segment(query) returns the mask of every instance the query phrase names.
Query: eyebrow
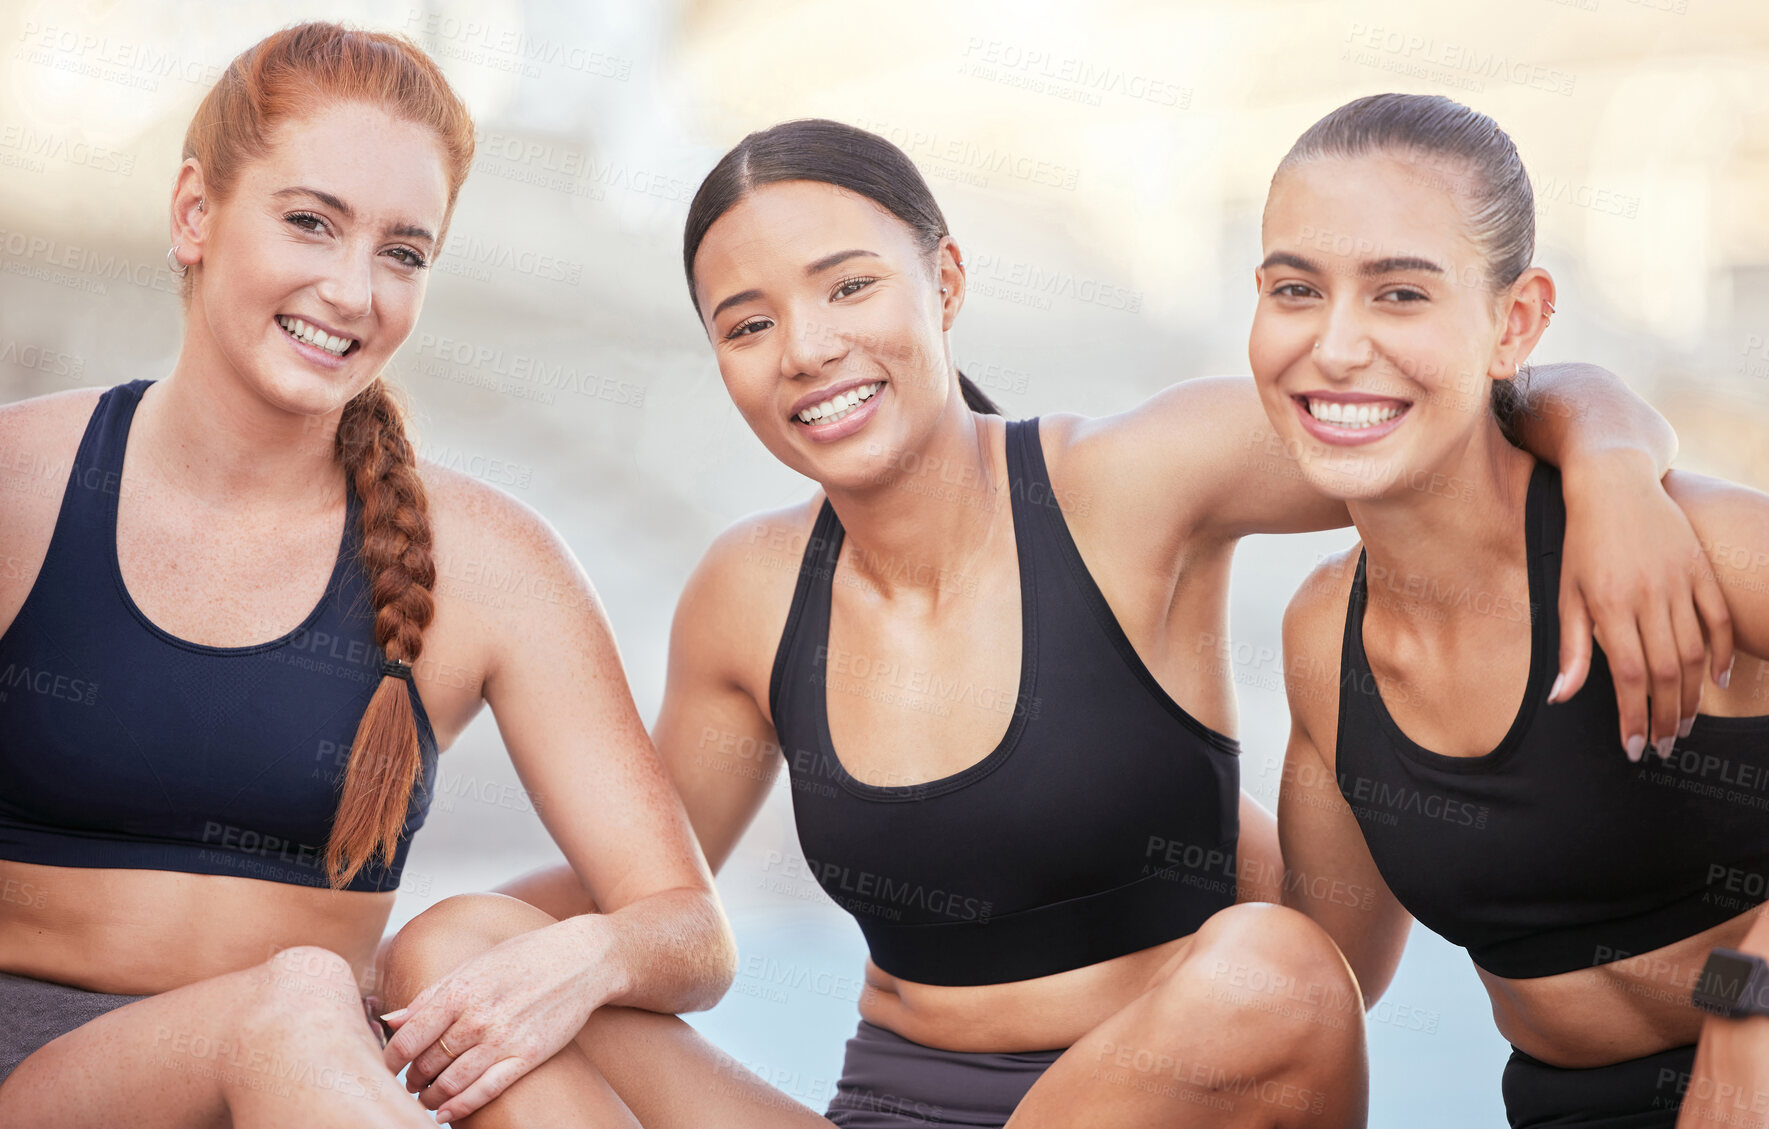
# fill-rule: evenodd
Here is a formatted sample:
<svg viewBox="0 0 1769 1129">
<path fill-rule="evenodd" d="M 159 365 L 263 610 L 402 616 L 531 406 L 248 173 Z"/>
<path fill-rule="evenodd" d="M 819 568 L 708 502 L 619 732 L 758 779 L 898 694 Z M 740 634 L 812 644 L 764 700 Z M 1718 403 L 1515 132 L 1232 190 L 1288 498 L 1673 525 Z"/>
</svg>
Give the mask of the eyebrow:
<svg viewBox="0 0 1769 1129">
<path fill-rule="evenodd" d="M 1419 271 L 1443 275 L 1443 268 L 1430 260 L 1412 256 L 1397 256 L 1361 263 L 1358 272 L 1362 276 L 1374 276 L 1400 271 Z M 1261 269 L 1277 266 L 1285 266 L 1311 273 L 1323 273 L 1320 266 L 1307 258 L 1287 252 L 1279 251 L 1271 254 L 1261 263 Z"/>
<path fill-rule="evenodd" d="M 355 212 L 348 204 L 333 194 L 314 188 L 303 186 L 293 186 L 273 192 L 272 197 L 278 199 L 305 195 L 313 198 L 350 220 L 355 218 Z M 435 235 L 424 227 L 407 223 L 398 223 L 388 229 L 389 234 L 409 238 L 435 241 Z"/>
<path fill-rule="evenodd" d="M 816 275 L 852 258 L 866 256 L 876 257 L 876 253 L 866 249 L 851 249 L 832 253 L 812 262 L 804 269 L 807 277 Z M 710 320 L 715 320 L 726 308 L 763 297 L 763 291 L 753 288 L 733 294 L 719 302 L 710 315 Z"/>
</svg>

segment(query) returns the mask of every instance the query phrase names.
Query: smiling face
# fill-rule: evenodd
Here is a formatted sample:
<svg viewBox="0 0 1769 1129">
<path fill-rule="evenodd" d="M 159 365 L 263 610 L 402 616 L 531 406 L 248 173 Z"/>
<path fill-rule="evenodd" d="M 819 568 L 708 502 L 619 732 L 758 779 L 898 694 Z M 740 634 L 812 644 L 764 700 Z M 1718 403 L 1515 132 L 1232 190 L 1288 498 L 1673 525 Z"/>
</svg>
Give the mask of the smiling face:
<svg viewBox="0 0 1769 1129">
<path fill-rule="evenodd" d="M 1397 155 L 1377 153 L 1358 157 L 1306 160 L 1283 169 L 1274 181 L 1262 225 L 1264 260 L 1257 273 L 1260 294 L 1250 340 L 1249 357 L 1267 414 L 1313 485 L 1331 496 L 1348 499 L 1382 497 L 1417 474 L 1447 465 L 1475 439 L 1498 434 L 1490 408 L 1491 380 L 1511 377 L 1541 329 L 1532 320 L 1536 298 L 1553 294 L 1545 273 L 1533 268 L 1497 295 L 1488 283 L 1485 255 L 1467 234 L 1467 222 L 1441 168 Z"/>
<path fill-rule="evenodd" d="M 887 479 L 902 452 L 918 448 L 945 412 L 960 409 L 943 337 L 963 297 L 954 244 L 943 239 L 932 266 L 909 225 L 861 195 L 829 184 L 795 180 L 758 186 L 712 224 L 694 256 L 695 296 L 728 392 L 758 438 L 786 465 L 827 485 L 862 487 Z"/>
<path fill-rule="evenodd" d="M 192 293 L 185 348 L 218 360 L 266 400 L 292 413 L 319 414 L 339 408 L 379 374 L 416 323 L 425 290 L 426 266 L 436 252 L 446 216 L 449 189 L 441 146 L 431 131 L 365 103 L 348 102 L 285 121 L 276 131 L 268 154 L 244 167 L 226 200 L 206 200 L 199 239 L 185 244 L 201 263 Z"/>
</svg>

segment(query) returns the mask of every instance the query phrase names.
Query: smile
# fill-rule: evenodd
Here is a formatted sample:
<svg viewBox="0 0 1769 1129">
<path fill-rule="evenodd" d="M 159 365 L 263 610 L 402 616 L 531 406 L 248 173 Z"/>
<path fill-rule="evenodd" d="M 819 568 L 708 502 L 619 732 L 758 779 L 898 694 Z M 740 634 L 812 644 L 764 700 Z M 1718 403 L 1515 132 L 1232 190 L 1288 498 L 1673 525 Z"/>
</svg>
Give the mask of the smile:
<svg viewBox="0 0 1769 1129">
<path fill-rule="evenodd" d="M 1406 402 L 1391 400 L 1360 403 L 1347 403 L 1304 397 L 1305 408 L 1315 420 L 1354 430 L 1373 427 L 1397 418 L 1406 412 L 1410 406 Z"/>
<path fill-rule="evenodd" d="M 356 339 L 333 336 L 295 317 L 278 315 L 275 320 L 286 334 L 303 343 L 323 350 L 336 357 L 342 357 L 358 345 Z"/>
<path fill-rule="evenodd" d="M 849 414 L 861 403 L 871 398 L 882 387 L 880 382 L 856 386 L 841 394 L 807 408 L 797 413 L 795 418 L 805 424 L 824 424 L 836 422 Z"/>
</svg>

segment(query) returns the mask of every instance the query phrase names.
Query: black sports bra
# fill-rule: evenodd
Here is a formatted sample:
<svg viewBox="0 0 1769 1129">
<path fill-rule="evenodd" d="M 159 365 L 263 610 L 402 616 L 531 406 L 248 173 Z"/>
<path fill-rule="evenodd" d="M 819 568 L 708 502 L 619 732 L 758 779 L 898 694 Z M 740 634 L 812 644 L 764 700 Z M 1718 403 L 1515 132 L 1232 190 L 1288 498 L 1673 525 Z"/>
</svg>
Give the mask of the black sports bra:
<svg viewBox="0 0 1769 1129">
<path fill-rule="evenodd" d="M 1052 492 L 1034 420 L 1007 422 L 1006 443 L 1022 600 L 1021 677 L 1016 696 L 999 704 L 1010 720 L 1000 744 L 977 764 L 942 779 L 900 786 L 873 786 L 849 776 L 831 744 L 825 687 L 832 584 L 844 529 L 827 501 L 816 519 L 774 664 L 769 703 L 791 776 L 796 823 L 807 862 L 825 891 L 857 919 L 878 967 L 902 979 L 936 985 L 976 985 L 1028 979 L 1089 965 L 1185 936 L 1235 899 L 1239 782 L 1238 743 L 1198 722 L 1167 695 L 1140 660 L 1083 563 Z M 850 670 L 833 676 L 867 678 L 884 691 L 911 688 Z M 927 692 L 974 698 L 986 692 L 959 685 Z"/>
<path fill-rule="evenodd" d="M 1727 718 L 1700 715 L 1665 763 L 1649 750 L 1640 764 L 1629 763 L 1616 740 L 1617 701 L 1606 658 L 1597 648 L 1586 685 L 1565 704 L 1544 705 L 1560 648 L 1557 603 L 1565 512 L 1558 470 L 1538 462 L 1529 483 L 1526 504 L 1529 604 L 1531 659 L 1524 699 L 1508 732 L 1494 751 L 1475 757 L 1443 756 L 1413 743 L 1393 721 L 1371 672 L 1361 640 L 1367 581 L 1361 556 L 1351 591 L 1342 650 L 1337 755 L 1338 784 L 1390 889 L 1416 920 L 1469 952 L 1477 966 L 1513 980 L 1552 975 L 1644 953 L 1713 927 L 1764 901 L 1769 871 L 1769 717 Z"/>
</svg>

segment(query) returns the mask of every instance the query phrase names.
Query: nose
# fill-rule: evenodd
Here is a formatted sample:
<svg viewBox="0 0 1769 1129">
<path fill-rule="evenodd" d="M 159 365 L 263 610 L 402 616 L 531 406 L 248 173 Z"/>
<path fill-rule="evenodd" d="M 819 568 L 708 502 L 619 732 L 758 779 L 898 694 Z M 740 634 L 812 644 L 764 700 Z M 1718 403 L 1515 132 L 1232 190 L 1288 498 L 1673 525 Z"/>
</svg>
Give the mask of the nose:
<svg viewBox="0 0 1769 1129">
<path fill-rule="evenodd" d="M 785 343 L 781 355 L 781 376 L 788 378 L 820 375 L 827 366 L 845 355 L 849 346 L 843 335 L 827 320 L 787 312 L 783 314 L 782 336 Z"/>
<path fill-rule="evenodd" d="M 346 246 L 331 263 L 328 271 L 316 287 L 319 297 L 339 313 L 340 319 L 353 320 L 367 316 L 373 305 L 373 250 Z"/>
<path fill-rule="evenodd" d="M 1328 379 L 1346 379 L 1369 365 L 1375 360 L 1376 350 L 1365 317 L 1352 303 L 1341 302 L 1329 306 L 1312 352 L 1315 364 Z"/>
</svg>

